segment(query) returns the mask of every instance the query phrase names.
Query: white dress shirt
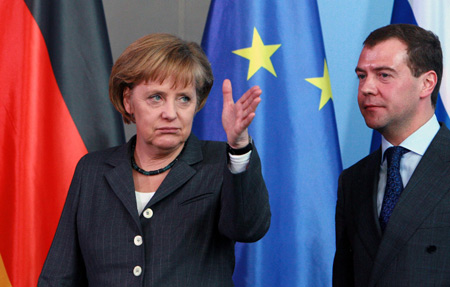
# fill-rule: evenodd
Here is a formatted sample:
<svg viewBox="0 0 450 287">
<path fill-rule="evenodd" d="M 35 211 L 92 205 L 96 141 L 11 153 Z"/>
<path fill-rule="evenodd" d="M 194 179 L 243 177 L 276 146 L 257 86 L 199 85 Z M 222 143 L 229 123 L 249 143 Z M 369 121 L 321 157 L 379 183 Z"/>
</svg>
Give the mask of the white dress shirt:
<svg viewBox="0 0 450 287">
<path fill-rule="evenodd" d="M 413 173 L 431 142 L 439 130 L 440 126 L 435 115 L 433 115 L 427 123 L 426 123 L 402 142 L 400 146 L 406 148 L 411 151 L 404 154 L 400 162 L 400 173 L 404 187 L 406 186 Z M 383 136 L 381 140 L 382 152 L 382 158 L 379 176 L 377 199 L 377 205 L 378 217 L 380 214 L 386 185 L 387 169 L 387 161 L 384 157 L 384 153 L 388 148 L 394 146 L 387 141 Z"/>
</svg>

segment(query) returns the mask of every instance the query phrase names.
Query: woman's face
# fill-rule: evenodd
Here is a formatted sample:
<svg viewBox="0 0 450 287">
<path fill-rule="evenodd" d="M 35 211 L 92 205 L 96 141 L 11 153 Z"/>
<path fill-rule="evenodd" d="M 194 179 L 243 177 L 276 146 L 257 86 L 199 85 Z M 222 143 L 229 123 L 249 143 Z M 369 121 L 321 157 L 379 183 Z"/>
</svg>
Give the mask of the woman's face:
<svg viewBox="0 0 450 287">
<path fill-rule="evenodd" d="M 196 111 L 197 101 L 195 86 L 191 85 L 183 89 L 173 85 L 172 79 L 166 79 L 163 83 L 147 81 L 136 86 L 131 90 L 125 88 L 124 95 L 124 105 L 127 112 L 135 117 L 137 133 L 137 139 L 160 150 L 170 151 L 182 148 L 184 144 L 191 132 L 193 120 Z"/>
</svg>

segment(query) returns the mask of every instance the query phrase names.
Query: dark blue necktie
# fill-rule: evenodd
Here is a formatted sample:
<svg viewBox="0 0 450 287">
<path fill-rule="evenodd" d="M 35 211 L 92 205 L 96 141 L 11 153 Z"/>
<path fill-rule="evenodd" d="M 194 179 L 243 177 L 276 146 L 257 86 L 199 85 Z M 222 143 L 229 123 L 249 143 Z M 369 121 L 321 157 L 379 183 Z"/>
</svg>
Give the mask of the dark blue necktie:
<svg viewBox="0 0 450 287">
<path fill-rule="evenodd" d="M 386 187 L 379 219 L 382 230 L 384 230 L 388 222 L 390 217 L 403 189 L 403 185 L 400 173 L 400 162 L 402 155 L 410 151 L 408 149 L 398 146 L 388 148 L 385 152 L 385 156 L 387 160 L 388 169 L 387 172 L 387 178 Z"/>
</svg>

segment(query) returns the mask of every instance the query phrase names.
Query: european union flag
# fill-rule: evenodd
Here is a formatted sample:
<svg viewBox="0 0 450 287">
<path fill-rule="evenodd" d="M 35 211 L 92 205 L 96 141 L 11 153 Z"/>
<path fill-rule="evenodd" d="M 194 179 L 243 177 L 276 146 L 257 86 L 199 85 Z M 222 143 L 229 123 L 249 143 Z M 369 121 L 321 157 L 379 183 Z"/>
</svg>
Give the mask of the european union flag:
<svg viewBox="0 0 450 287">
<path fill-rule="evenodd" d="M 450 61 L 446 52 L 450 50 L 450 39 L 448 36 L 450 33 L 450 21 L 447 14 L 450 9 L 450 3 L 447 1 L 420 1 L 394 0 L 391 20 L 391 24 L 404 23 L 417 25 L 433 32 L 439 37 L 444 56 L 444 71 L 440 89 L 440 94 L 437 101 L 435 113 L 438 120 L 445 123 L 449 128 L 450 124 L 449 112 L 450 110 L 450 76 L 447 71 Z M 375 150 L 380 146 L 381 140 L 381 136 L 378 132 L 374 131 L 372 137 L 371 152 Z"/>
<path fill-rule="evenodd" d="M 217 1 L 212 0 L 202 44 L 211 62 L 215 78 L 215 83 L 205 108 L 197 116 L 193 132 L 203 139 L 227 140 L 221 124 L 222 98 L 222 81 L 227 78 L 231 80 L 235 100 L 253 85 L 259 85 L 263 91 L 262 100 L 249 131 L 261 156 L 264 176 L 269 191 L 272 214 L 271 226 L 267 235 L 256 244 L 238 244 L 236 248 L 237 263 L 234 276 L 235 286 L 331 286 L 332 265 L 335 249 L 335 229 L 334 219 L 336 202 L 337 180 L 342 169 L 331 89 L 316 0 L 277 1 L 273 0 Z"/>
</svg>

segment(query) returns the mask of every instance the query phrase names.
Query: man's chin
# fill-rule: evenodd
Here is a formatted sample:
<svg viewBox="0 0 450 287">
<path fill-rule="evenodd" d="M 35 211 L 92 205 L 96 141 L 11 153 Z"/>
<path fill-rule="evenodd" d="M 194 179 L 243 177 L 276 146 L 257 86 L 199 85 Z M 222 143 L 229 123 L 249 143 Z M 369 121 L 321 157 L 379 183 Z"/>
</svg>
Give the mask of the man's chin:
<svg viewBox="0 0 450 287">
<path fill-rule="evenodd" d="M 380 120 L 372 117 L 367 117 L 365 118 L 365 122 L 367 126 L 367 127 L 371 128 L 371 129 L 379 131 L 381 129 L 383 129 L 384 125 Z"/>
</svg>

